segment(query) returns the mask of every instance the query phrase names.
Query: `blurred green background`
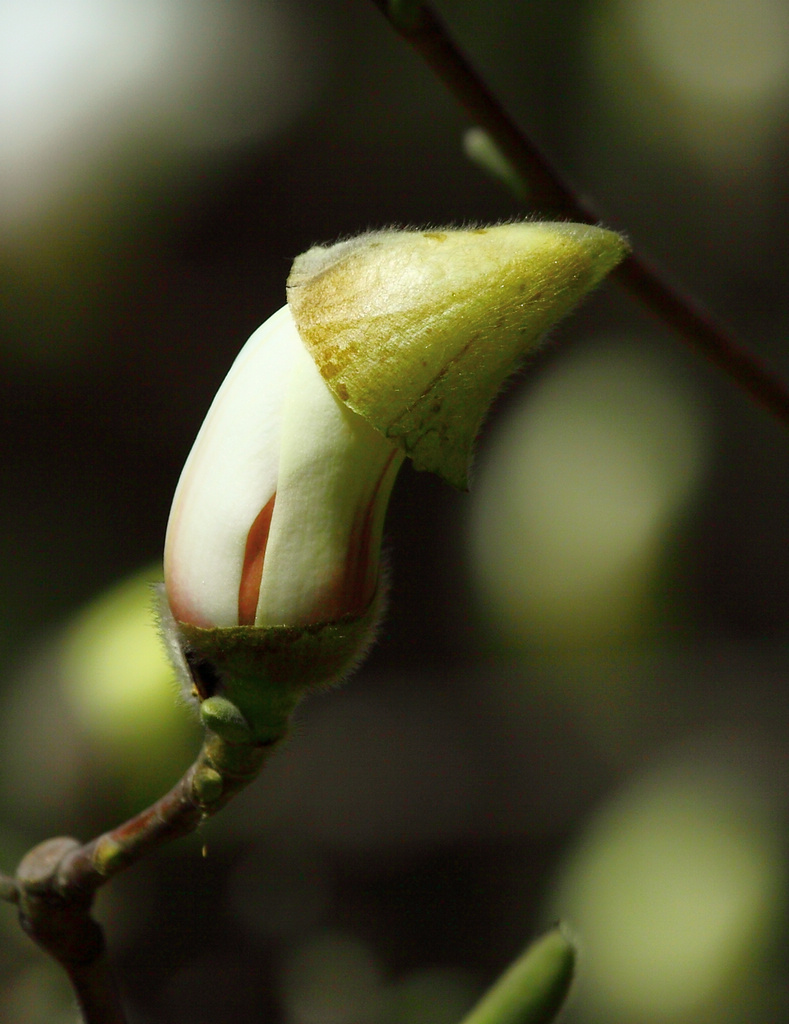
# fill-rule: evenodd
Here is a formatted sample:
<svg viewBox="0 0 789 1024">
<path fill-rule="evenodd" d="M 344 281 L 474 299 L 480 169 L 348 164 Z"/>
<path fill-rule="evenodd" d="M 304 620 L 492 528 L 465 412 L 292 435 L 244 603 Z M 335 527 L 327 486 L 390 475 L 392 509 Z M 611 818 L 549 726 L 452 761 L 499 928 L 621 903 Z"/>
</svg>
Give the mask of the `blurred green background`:
<svg viewBox="0 0 789 1024">
<path fill-rule="evenodd" d="M 470 496 L 406 469 L 396 487 L 387 529 L 392 575 L 390 613 L 370 662 L 344 690 L 313 699 L 260 781 L 202 831 L 120 877 L 98 900 L 132 1020 L 176 1024 L 452 1024 L 537 931 L 560 916 L 576 931 L 582 952 L 580 977 L 565 1019 L 576 1024 L 770 1024 L 789 1011 L 786 960 L 789 554 L 784 526 L 789 502 L 786 434 L 610 284 L 564 326 L 500 401 L 482 434 Z M 24 849 L 53 834 L 95 835 L 170 786 L 199 745 L 198 729 L 176 696 L 150 621 L 148 580 L 156 579 L 169 504 L 182 464 L 213 394 L 244 339 L 282 303 L 290 260 L 313 243 L 383 225 L 464 223 L 520 216 L 522 209 L 462 156 L 463 115 L 367 0 L 4 0 L 0 8 L 0 457 L 0 643 L 4 664 L 0 726 L 0 866 L 11 871 Z M 498 94 L 605 215 L 739 330 L 754 348 L 788 378 L 789 8 L 783 0 L 443 0 L 438 8 Z M 56 1024 L 75 1020 L 65 982 L 21 933 L 9 907 L 0 908 L 0 1020 L 9 1024 Z"/>
</svg>

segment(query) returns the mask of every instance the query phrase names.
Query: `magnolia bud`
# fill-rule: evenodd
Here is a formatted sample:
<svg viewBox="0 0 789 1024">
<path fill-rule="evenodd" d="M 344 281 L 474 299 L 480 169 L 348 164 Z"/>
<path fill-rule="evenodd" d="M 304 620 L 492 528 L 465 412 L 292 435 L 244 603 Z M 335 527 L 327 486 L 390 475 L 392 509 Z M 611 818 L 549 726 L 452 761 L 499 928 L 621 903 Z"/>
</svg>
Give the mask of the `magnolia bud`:
<svg viewBox="0 0 789 1024">
<path fill-rule="evenodd" d="M 211 407 L 186 464 L 174 498 L 165 545 L 166 600 L 161 622 L 174 663 L 201 701 L 217 696 L 234 704 L 240 714 L 215 701 L 206 707 L 206 723 L 237 738 L 247 724 L 254 739 L 270 743 L 285 731 L 290 713 L 306 689 L 342 678 L 369 647 L 382 602 L 380 546 L 387 501 L 404 455 L 461 487 L 465 482 L 471 446 L 487 407 L 504 380 L 545 332 L 625 255 L 621 237 L 591 226 L 531 223 L 465 231 L 381 232 L 311 251 L 296 260 L 288 284 L 288 304 L 255 332 L 236 360 Z"/>
</svg>

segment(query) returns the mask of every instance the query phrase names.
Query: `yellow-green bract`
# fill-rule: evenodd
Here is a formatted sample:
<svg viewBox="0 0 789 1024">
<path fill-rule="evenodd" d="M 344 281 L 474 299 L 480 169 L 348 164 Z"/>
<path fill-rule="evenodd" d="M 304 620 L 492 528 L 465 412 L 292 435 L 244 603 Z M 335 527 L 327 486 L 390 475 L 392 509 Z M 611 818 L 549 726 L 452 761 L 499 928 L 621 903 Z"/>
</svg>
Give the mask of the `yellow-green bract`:
<svg viewBox="0 0 789 1024">
<path fill-rule="evenodd" d="M 471 449 L 485 413 L 502 384 L 547 332 L 626 255 L 627 245 L 619 234 L 597 227 L 570 223 L 524 222 L 464 230 L 384 231 L 371 233 L 327 247 L 315 247 L 296 259 L 288 283 L 288 301 L 301 337 L 330 388 L 339 399 L 403 449 L 418 468 L 436 472 L 456 487 L 466 487 Z"/>
</svg>

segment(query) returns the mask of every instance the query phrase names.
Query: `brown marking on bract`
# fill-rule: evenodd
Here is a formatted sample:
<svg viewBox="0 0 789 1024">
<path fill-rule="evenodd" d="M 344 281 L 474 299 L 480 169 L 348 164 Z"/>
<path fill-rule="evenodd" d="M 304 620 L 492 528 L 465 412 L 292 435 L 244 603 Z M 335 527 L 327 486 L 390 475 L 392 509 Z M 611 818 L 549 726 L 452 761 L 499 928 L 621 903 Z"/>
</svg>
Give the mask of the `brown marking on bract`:
<svg viewBox="0 0 789 1024">
<path fill-rule="evenodd" d="M 434 240 L 438 242 L 442 242 L 446 240 L 448 234 L 437 232 L 423 232 L 423 237 L 425 238 Z"/>
</svg>

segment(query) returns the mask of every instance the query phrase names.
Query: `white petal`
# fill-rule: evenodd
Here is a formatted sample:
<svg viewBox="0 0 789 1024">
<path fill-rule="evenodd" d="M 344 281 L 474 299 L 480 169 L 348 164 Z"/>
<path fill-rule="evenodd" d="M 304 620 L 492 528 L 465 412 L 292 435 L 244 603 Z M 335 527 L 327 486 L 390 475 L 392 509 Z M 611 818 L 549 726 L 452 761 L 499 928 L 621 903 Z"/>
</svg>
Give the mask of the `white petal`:
<svg viewBox="0 0 789 1024">
<path fill-rule="evenodd" d="M 238 594 L 247 536 L 253 522 L 277 489 L 281 427 L 287 385 L 295 359 L 306 357 L 288 307 L 281 308 L 254 333 L 239 354 L 215 398 L 187 460 L 173 502 L 165 545 L 165 577 L 169 601 L 176 619 L 200 626 L 230 626 L 238 623 Z"/>
<path fill-rule="evenodd" d="M 345 614 L 361 614 L 366 608 L 354 606 L 361 594 L 368 604 L 377 586 L 381 531 L 389 494 L 403 456 L 391 443 L 333 396 L 304 347 L 294 363 L 283 418 L 279 479 L 263 571 L 256 625 L 300 625 L 339 618 Z M 358 534 L 369 510 L 369 565 L 360 567 L 364 578 L 348 593 L 348 573 L 355 574 L 353 560 L 358 548 Z"/>
</svg>

